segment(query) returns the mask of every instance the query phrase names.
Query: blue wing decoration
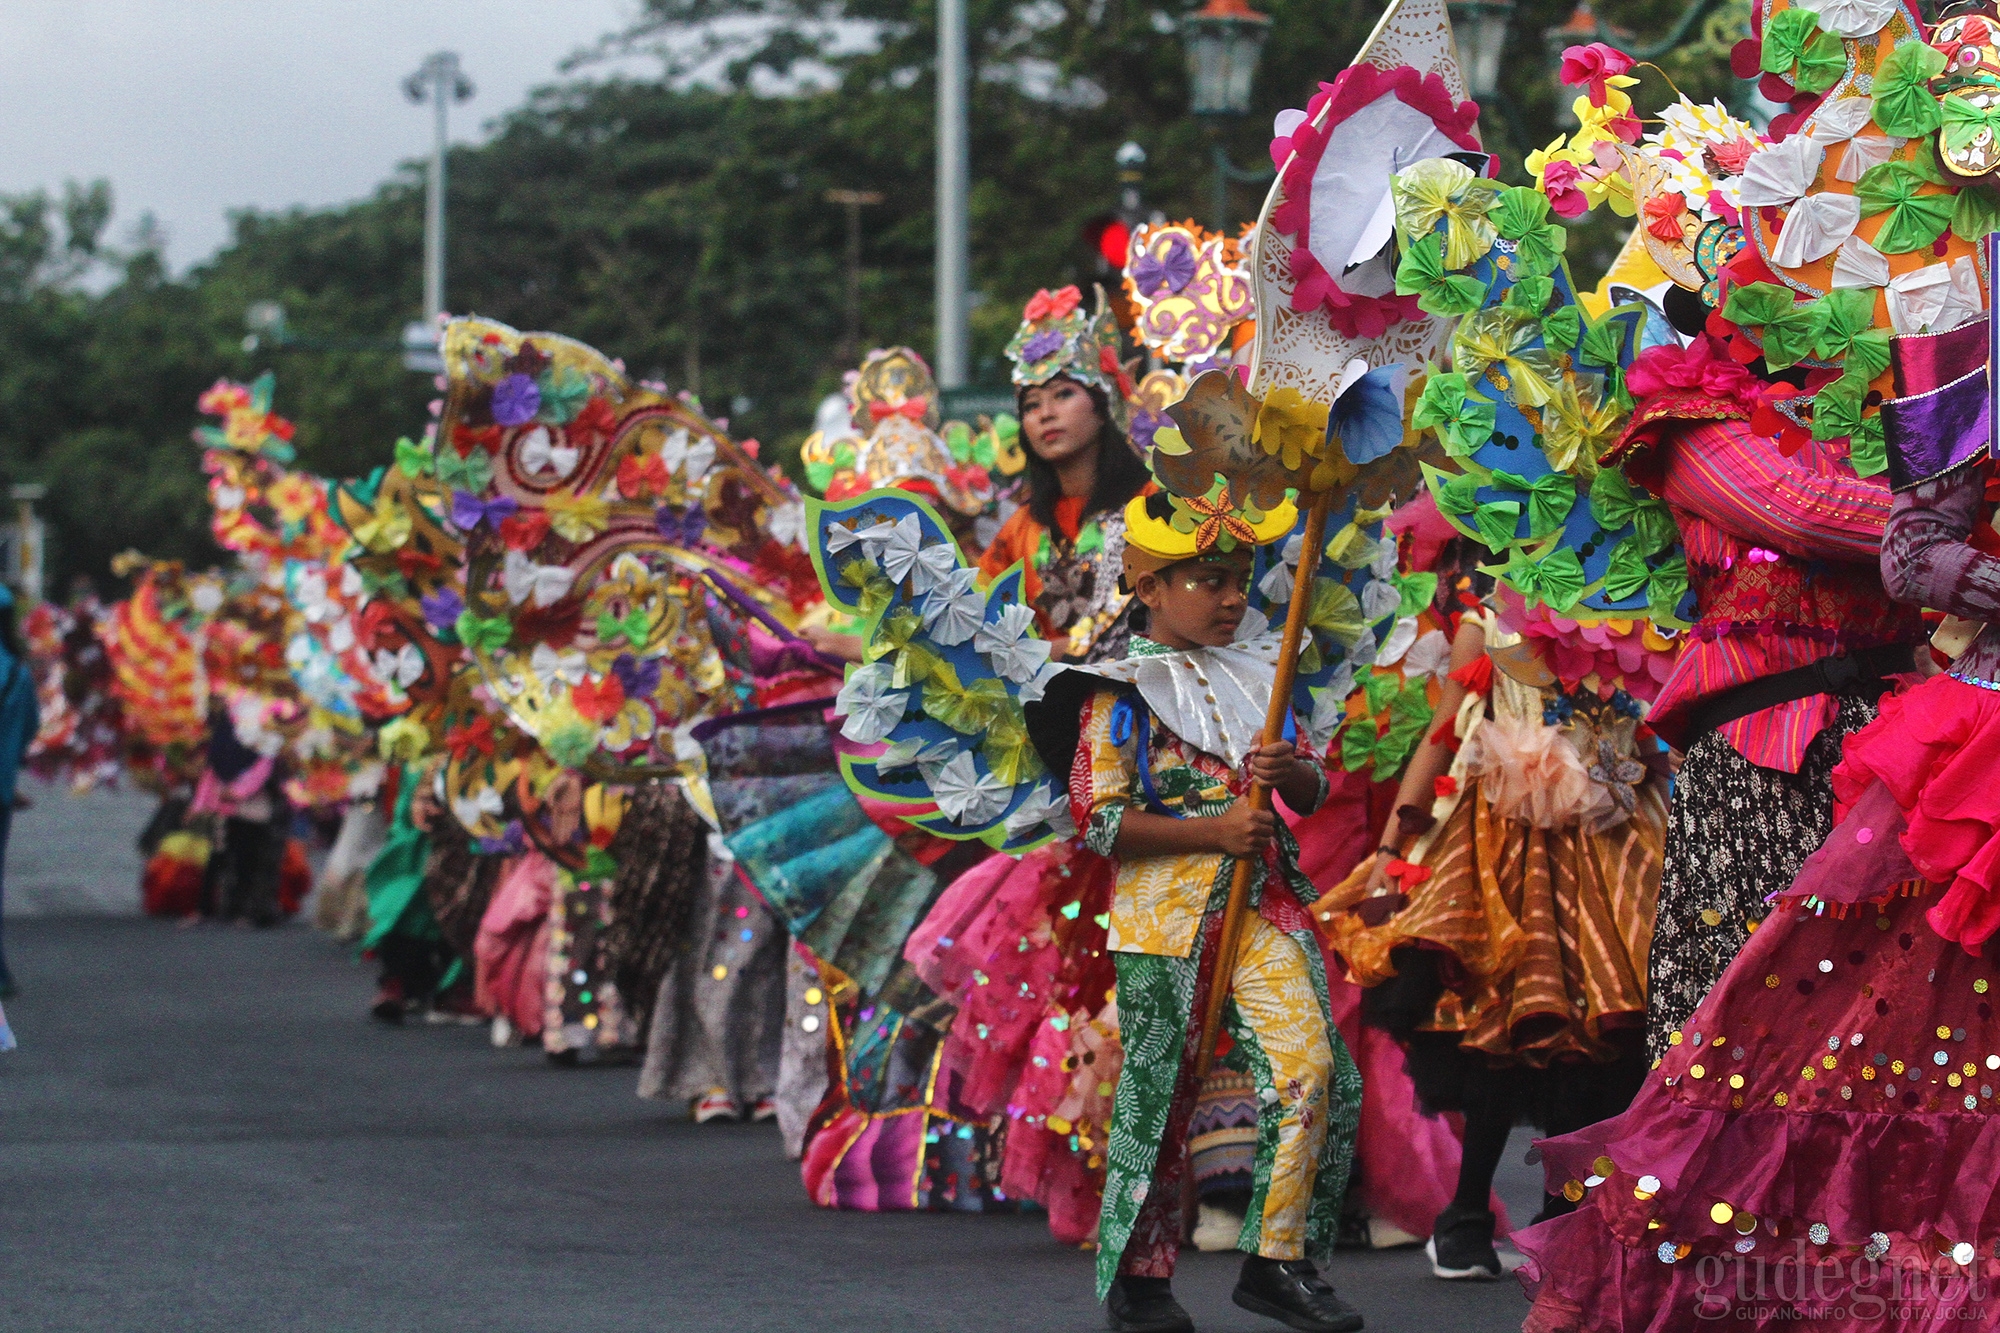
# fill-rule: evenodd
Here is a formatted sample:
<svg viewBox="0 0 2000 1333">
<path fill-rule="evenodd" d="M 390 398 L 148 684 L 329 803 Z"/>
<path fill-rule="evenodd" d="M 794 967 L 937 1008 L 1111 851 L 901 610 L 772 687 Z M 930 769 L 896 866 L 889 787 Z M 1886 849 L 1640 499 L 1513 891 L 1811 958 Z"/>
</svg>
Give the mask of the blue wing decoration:
<svg viewBox="0 0 2000 1333">
<path fill-rule="evenodd" d="M 1036 633 L 1033 611 L 1020 598 L 1021 566 L 1015 565 L 982 590 L 948 528 L 927 504 L 904 490 L 877 490 L 837 503 L 806 501 L 811 554 L 829 601 L 864 619 L 865 663 L 850 669 L 835 706 L 844 739 L 872 753 L 842 755 L 842 772 L 854 790 L 880 801 L 933 808 L 908 815 L 909 821 L 942 838 L 985 841 L 999 851 L 1019 854 L 1072 832 L 1065 779 L 1051 776 L 1029 740 L 1022 704 L 1037 699 L 1055 673 L 1048 643 Z"/>
</svg>

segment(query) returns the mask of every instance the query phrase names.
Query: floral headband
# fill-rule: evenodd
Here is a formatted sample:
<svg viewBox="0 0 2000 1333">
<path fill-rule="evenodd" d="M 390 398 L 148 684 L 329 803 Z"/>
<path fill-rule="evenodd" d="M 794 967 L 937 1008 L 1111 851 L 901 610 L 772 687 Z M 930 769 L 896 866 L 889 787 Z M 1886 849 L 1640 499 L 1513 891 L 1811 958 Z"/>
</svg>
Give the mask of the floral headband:
<svg viewBox="0 0 2000 1333">
<path fill-rule="evenodd" d="M 1044 384 L 1062 374 L 1105 393 L 1110 414 L 1121 430 L 1126 428 L 1128 401 L 1135 388 L 1119 359 L 1120 331 L 1101 287 L 1095 286 L 1095 314 L 1084 313 L 1080 289 L 1072 284 L 1053 292 L 1043 288 L 1025 305 L 1022 324 L 1005 350 L 1013 362 L 1012 381 L 1018 388 Z"/>
</svg>

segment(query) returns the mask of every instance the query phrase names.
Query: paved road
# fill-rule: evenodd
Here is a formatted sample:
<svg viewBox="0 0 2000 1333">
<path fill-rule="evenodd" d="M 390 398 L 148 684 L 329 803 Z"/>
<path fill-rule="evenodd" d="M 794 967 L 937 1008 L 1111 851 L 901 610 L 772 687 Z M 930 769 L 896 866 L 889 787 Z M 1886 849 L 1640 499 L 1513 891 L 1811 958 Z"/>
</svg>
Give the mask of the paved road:
<svg viewBox="0 0 2000 1333">
<path fill-rule="evenodd" d="M 531 1052 L 491 1049 L 481 1029 L 372 1026 L 362 1018 L 369 977 L 340 947 L 300 925 L 263 933 L 105 917 L 12 921 L 9 945 L 24 992 L 7 1006 L 23 1047 L 0 1062 L 0 1330 L 172 1333 L 289 1331 L 615 1333 L 622 1330 L 1085 1331 L 1102 1326 L 1089 1294 L 1090 1257 L 1055 1246 L 1034 1217 L 832 1214 L 808 1206 L 770 1128 L 693 1126 L 633 1094 L 632 1070 L 552 1070 Z M 1515 1329 L 1526 1305 L 1512 1284 L 1470 1287 L 1433 1281 L 1415 1252 L 1339 1256 L 1331 1274 L 1380 1331 Z M 1190 1254 L 1178 1286 L 1205 1331 L 1275 1328 L 1228 1305 L 1233 1259 Z M 1512 1153 L 1507 1195 L 1523 1201 L 1534 1180 Z"/>
<path fill-rule="evenodd" d="M 134 842 L 156 807 L 152 797 L 132 789 L 98 790 L 79 796 L 66 789 L 26 777 L 19 788 L 33 802 L 30 808 L 15 813 L 7 859 L 4 910 L 7 918 L 78 914 L 133 914 L 139 912 L 139 881 L 142 864 Z"/>
</svg>

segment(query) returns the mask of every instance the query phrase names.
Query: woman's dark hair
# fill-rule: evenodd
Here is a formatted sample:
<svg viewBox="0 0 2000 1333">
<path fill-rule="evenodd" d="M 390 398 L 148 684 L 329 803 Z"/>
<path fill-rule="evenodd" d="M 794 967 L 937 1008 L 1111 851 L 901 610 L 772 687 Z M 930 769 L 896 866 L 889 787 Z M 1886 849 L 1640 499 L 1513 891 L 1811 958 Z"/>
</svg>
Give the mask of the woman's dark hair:
<svg viewBox="0 0 2000 1333">
<path fill-rule="evenodd" d="M 1124 432 L 1113 422 L 1105 390 L 1070 379 L 1091 396 L 1101 423 L 1096 442 L 1098 460 L 1093 490 L 1086 503 L 1083 518 L 1121 508 L 1143 489 L 1151 476 Z M 1033 518 L 1046 529 L 1057 529 L 1056 504 L 1064 497 L 1055 467 L 1041 458 L 1027 440 L 1024 426 L 1023 438 L 1029 493 L 1028 507 Z M 1024 399 L 1029 385 L 1016 388 L 1017 411 L 1025 421 Z"/>
</svg>

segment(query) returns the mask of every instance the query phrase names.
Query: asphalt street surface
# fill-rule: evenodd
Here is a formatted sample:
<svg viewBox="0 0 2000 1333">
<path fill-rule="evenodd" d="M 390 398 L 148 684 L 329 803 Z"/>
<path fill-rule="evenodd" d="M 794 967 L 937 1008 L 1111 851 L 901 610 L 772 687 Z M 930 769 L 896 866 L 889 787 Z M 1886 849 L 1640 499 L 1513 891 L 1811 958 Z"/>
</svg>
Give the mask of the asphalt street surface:
<svg viewBox="0 0 2000 1333">
<path fill-rule="evenodd" d="M 482 1028 L 370 1024 L 371 972 L 345 948 L 299 924 L 264 932 L 228 927 L 181 928 L 68 902 L 71 914 L 9 912 L 6 947 L 22 993 L 6 1005 L 22 1049 L 0 1057 L 0 1331 L 285 1331 L 614 1333 L 621 1330 L 1084 1331 L 1104 1327 L 1091 1293 L 1091 1255 L 1057 1246 L 1036 1216 L 829 1213 L 809 1206 L 773 1127 L 689 1125 L 677 1108 L 636 1098 L 632 1068 L 553 1069 L 534 1051 L 492 1049 Z M 1327 1274 L 1378 1330 L 1516 1330 L 1527 1306 L 1514 1283 L 1450 1284 L 1432 1279 L 1420 1251 L 1338 1254 Z M 1237 1259 L 1186 1252 L 1175 1288 L 1203 1331 L 1229 1333 L 1278 1328 L 1229 1304 Z M 38 828 L 107 848 L 129 822 L 99 817 L 94 835 L 58 818 L 17 825 L 14 865 L 57 861 Z M 1518 1218 L 1532 1214 L 1538 1183 L 1518 1133 L 1500 1184 Z M 73 876 L 110 910 L 133 910 L 88 874 Z"/>
</svg>

